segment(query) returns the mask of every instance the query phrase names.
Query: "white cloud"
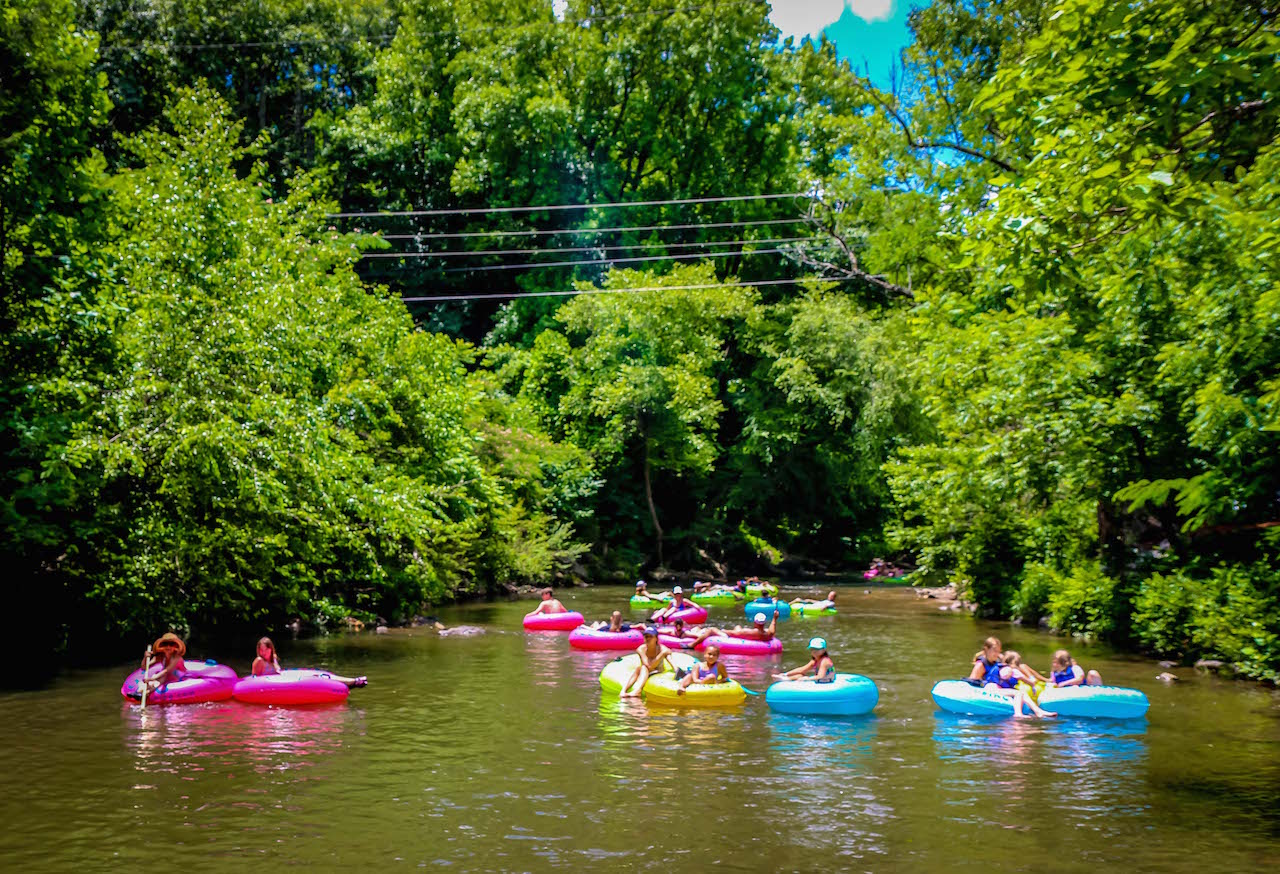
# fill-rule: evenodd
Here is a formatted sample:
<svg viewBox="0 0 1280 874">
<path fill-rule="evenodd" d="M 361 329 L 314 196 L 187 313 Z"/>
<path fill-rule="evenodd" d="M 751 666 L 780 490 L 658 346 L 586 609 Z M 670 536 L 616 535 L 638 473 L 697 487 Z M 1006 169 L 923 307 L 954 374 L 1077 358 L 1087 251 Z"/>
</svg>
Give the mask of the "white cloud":
<svg viewBox="0 0 1280 874">
<path fill-rule="evenodd" d="M 847 6 L 854 15 L 868 22 L 887 20 L 893 15 L 895 0 L 772 0 L 770 19 L 782 32 L 784 36 L 816 36 L 825 28 L 839 19 Z"/>
<path fill-rule="evenodd" d="M 846 4 L 852 11 L 854 15 L 869 23 L 888 20 L 892 17 L 894 10 L 894 0 L 846 0 Z"/>
</svg>

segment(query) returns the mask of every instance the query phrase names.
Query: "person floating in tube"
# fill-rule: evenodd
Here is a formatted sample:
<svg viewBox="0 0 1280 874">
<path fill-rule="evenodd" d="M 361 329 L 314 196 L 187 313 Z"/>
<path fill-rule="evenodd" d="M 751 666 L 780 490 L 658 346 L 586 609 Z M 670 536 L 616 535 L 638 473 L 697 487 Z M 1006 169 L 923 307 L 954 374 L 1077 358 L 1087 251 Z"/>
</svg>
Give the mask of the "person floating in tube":
<svg viewBox="0 0 1280 874">
<path fill-rule="evenodd" d="M 276 675 L 282 671 L 273 642 L 269 637 L 263 637 L 258 641 L 256 649 L 257 655 L 253 662 L 251 671 L 254 676 Z M 327 676 L 352 688 L 361 687 L 367 685 L 367 678 L 362 676 L 353 678 L 347 677 L 324 671 Z"/>
<path fill-rule="evenodd" d="M 676 613 L 689 607 L 690 603 L 686 601 L 684 595 L 682 587 L 677 586 L 672 589 L 672 600 L 664 607 L 654 612 L 650 617 L 650 621 L 655 623 L 666 621 L 672 617 Z"/>
<path fill-rule="evenodd" d="M 562 614 L 570 611 L 557 599 L 553 597 L 553 591 L 549 586 L 541 591 L 542 602 L 529 615 L 550 614 Z"/>
<path fill-rule="evenodd" d="M 664 667 L 671 667 L 669 660 L 671 651 L 659 641 L 656 628 L 652 626 L 646 626 L 643 632 L 644 642 L 635 650 L 640 659 L 640 663 L 623 686 L 619 696 L 624 698 L 639 697 L 644 686 L 651 674 L 663 672 Z"/>
<path fill-rule="evenodd" d="M 810 671 L 814 673 L 812 681 L 822 683 L 834 682 L 836 675 L 834 663 L 828 652 L 825 638 L 815 637 L 809 643 L 810 660 L 806 664 L 782 673 L 773 674 L 773 678 L 782 681 L 792 681 L 806 678 Z"/>
<path fill-rule="evenodd" d="M 723 635 L 740 639 L 755 640 L 766 642 L 774 638 L 776 631 L 778 611 L 775 607 L 772 620 L 766 625 L 767 618 L 764 612 L 755 613 L 752 627 L 736 626 L 732 629 L 724 631 Z"/>
</svg>

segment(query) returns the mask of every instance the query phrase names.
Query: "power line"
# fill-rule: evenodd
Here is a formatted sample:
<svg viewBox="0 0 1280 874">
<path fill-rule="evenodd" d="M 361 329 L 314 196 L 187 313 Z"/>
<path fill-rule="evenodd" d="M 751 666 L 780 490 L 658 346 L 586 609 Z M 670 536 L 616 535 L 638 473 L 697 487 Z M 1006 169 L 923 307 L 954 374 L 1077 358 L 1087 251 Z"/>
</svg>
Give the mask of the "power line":
<svg viewBox="0 0 1280 874">
<path fill-rule="evenodd" d="M 569 260 L 553 262 L 538 262 L 521 264 L 491 265 L 476 267 L 446 268 L 442 273 L 464 273 L 491 272 L 523 269 L 528 270 L 574 266 L 610 266 L 618 264 L 626 264 L 671 261 L 705 260 L 728 257 L 744 257 L 783 253 L 787 250 L 776 248 L 744 252 L 722 252 L 641 256 L 596 260 Z"/>
<path fill-rule="evenodd" d="M 769 200 L 810 197 L 810 193 L 794 193 L 764 194 L 640 201 L 561 204 L 538 206 L 500 207 L 364 212 L 346 212 L 327 214 L 327 218 L 369 218 L 427 216 L 442 216 L 520 213 L 599 209 L 619 209 L 639 207 L 666 206 L 712 203 L 737 202 L 752 200 Z"/>
<path fill-rule="evenodd" d="M 506 249 L 470 250 L 452 250 L 436 252 L 412 252 L 368 253 L 366 258 L 393 258 L 402 257 L 425 258 L 439 258 L 479 256 L 526 255 L 584 252 L 603 252 L 627 250 L 678 249 L 702 248 L 713 246 L 759 245 L 801 242 L 817 239 L 811 236 L 693 242 L 662 242 L 626 245 Z"/>
<path fill-rule="evenodd" d="M 838 280 L 811 279 L 788 279 L 664 286 L 651 286 L 616 289 L 596 288 L 581 290 L 534 292 L 515 292 L 460 294 L 453 294 L 424 297 L 401 297 L 400 301 L 408 303 L 537 298 L 598 294 L 629 293 L 681 290 L 696 290 L 718 288 L 740 288 L 776 285 L 794 285 L 809 282 L 833 282 Z"/>
<path fill-rule="evenodd" d="M 402 234 L 378 234 L 383 239 L 389 240 L 400 239 L 460 239 L 484 237 L 544 236 L 557 235 L 574 236 L 611 233 L 626 233 L 662 230 L 686 230 L 779 225 L 805 223 L 806 219 L 801 217 L 793 219 L 778 219 L 731 221 L 723 222 L 606 227 L 590 229 L 536 229 L 497 231 L 480 231 Z"/>
</svg>

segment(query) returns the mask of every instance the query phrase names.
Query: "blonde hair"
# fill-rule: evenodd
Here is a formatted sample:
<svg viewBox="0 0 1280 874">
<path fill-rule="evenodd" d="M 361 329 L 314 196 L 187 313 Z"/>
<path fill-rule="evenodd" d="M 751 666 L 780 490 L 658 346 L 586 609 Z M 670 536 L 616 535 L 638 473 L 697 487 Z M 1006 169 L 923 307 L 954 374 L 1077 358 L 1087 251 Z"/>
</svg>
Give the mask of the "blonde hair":
<svg viewBox="0 0 1280 874">
<path fill-rule="evenodd" d="M 1059 663 L 1069 667 L 1075 664 L 1075 662 L 1068 651 L 1064 649 L 1053 652 L 1052 660 L 1055 665 Z"/>
<path fill-rule="evenodd" d="M 1021 664 L 1020 654 L 1016 651 L 1008 651 L 1003 654 L 1002 662 L 1006 665 L 1015 667 Z"/>
</svg>

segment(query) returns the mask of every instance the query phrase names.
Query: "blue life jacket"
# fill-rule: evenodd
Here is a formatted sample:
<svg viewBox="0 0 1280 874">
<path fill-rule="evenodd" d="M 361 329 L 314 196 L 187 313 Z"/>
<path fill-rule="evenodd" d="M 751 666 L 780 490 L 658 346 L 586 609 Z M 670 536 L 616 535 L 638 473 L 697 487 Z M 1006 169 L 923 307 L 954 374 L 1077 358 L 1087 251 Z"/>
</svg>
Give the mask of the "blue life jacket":
<svg viewBox="0 0 1280 874">
<path fill-rule="evenodd" d="M 1000 679 L 999 675 L 1002 664 L 999 662 L 989 663 L 983 658 L 974 660 L 983 663 L 985 671 L 983 680 L 984 684 L 989 683 L 994 683 L 998 684 Z"/>
<path fill-rule="evenodd" d="M 1009 689 L 1015 689 L 1021 678 L 1016 672 L 1011 672 L 1011 675 L 1007 678 L 1000 676 L 1000 668 L 998 667 L 996 671 L 996 683 L 1000 688 Z"/>
<path fill-rule="evenodd" d="M 1051 678 L 1054 683 L 1060 685 L 1075 679 L 1074 669 L 1071 666 L 1065 671 L 1052 671 Z"/>
</svg>

